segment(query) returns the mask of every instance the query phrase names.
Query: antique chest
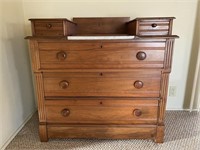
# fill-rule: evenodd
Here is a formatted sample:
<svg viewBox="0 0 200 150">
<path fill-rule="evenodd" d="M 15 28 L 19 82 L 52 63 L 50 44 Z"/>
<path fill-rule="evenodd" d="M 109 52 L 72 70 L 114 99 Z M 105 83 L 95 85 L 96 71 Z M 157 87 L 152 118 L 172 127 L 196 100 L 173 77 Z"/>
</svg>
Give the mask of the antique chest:
<svg viewBox="0 0 200 150">
<path fill-rule="evenodd" d="M 128 139 L 132 138 L 143 139 L 153 139 L 158 143 L 162 143 L 164 136 L 164 120 L 167 97 L 169 73 L 171 69 L 174 40 L 177 36 L 172 34 L 172 25 L 173 17 L 137 18 L 131 21 L 129 17 L 116 17 L 112 18 L 75 18 L 71 21 L 64 19 L 55 18 L 49 19 L 30 19 L 32 26 L 33 35 L 28 37 L 30 48 L 31 59 L 35 82 L 35 86 L 38 104 L 39 124 L 39 132 L 41 141 L 48 141 L 49 138 L 75 138 Z"/>
</svg>

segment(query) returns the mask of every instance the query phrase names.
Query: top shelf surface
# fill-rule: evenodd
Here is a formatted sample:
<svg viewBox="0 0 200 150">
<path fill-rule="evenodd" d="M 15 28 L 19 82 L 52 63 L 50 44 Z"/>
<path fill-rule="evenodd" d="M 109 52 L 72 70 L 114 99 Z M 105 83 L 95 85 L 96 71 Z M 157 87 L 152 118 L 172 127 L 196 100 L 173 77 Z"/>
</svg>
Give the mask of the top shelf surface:
<svg viewBox="0 0 200 150">
<path fill-rule="evenodd" d="M 173 19 L 175 19 L 175 17 L 150 17 L 136 18 L 130 21 L 130 17 L 106 17 L 78 18 L 76 17 L 71 21 L 65 18 L 36 18 L 28 19 L 31 21 L 32 27 L 32 35 L 35 36 L 49 37 L 62 36 L 115 36 L 119 36 L 121 37 L 125 35 L 134 36 L 168 36 L 172 35 L 172 29 Z"/>
</svg>

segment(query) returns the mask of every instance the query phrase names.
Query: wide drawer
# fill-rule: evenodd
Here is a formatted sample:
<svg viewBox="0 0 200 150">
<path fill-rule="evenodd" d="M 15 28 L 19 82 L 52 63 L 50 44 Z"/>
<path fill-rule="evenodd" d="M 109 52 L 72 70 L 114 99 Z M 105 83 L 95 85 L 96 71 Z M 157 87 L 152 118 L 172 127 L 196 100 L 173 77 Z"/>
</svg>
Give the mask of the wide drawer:
<svg viewBox="0 0 200 150">
<path fill-rule="evenodd" d="M 92 100 L 86 99 L 77 99 L 72 100 L 50 100 L 46 102 L 47 122 L 50 123 L 83 123 L 88 124 L 86 123 L 101 124 L 144 124 L 142 123 L 149 124 L 156 124 L 157 120 L 157 116 L 158 100 L 153 99 L 149 100 L 134 100 L 118 99 L 112 100 L 114 99 L 90 99 Z"/>
<path fill-rule="evenodd" d="M 161 74 L 160 70 L 149 70 L 147 71 L 136 70 L 129 72 L 109 72 L 105 71 L 99 72 L 79 72 L 75 73 L 71 72 L 61 73 L 43 73 L 44 80 L 44 84 L 45 96 L 61 96 L 59 97 L 68 96 L 99 96 L 122 97 L 159 97 L 160 90 L 160 86 Z"/>
<path fill-rule="evenodd" d="M 84 43 L 86 42 L 80 43 L 75 43 L 53 42 L 50 43 L 46 42 L 40 42 L 39 45 L 39 51 L 41 67 L 43 69 L 48 69 L 71 68 L 75 69 L 86 68 L 86 69 L 93 68 L 97 69 L 100 68 L 130 68 L 163 68 L 164 57 L 165 51 L 165 42 L 153 42 L 119 43 L 106 43 L 94 42 Z"/>
</svg>

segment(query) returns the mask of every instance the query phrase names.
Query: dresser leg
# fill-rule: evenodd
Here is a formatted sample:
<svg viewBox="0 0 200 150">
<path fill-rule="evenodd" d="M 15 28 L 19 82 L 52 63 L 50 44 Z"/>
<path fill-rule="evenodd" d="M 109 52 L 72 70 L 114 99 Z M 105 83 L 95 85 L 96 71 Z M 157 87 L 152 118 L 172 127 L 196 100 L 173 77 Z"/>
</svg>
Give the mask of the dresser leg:
<svg viewBox="0 0 200 150">
<path fill-rule="evenodd" d="M 166 127 L 162 126 L 157 126 L 156 136 L 154 140 L 156 143 L 163 143 L 164 141 L 164 128 Z"/>
<path fill-rule="evenodd" d="M 40 141 L 43 142 L 47 142 L 48 141 L 47 128 L 46 124 L 40 124 L 39 127 L 39 131 Z"/>
</svg>

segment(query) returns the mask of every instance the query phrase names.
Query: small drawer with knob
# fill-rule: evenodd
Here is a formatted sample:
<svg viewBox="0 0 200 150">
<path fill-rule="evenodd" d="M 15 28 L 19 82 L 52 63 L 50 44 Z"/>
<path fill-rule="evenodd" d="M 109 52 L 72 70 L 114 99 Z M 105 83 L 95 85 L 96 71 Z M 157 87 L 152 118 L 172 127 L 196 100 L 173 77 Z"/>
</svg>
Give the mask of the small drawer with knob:
<svg viewBox="0 0 200 150">
<path fill-rule="evenodd" d="M 141 35 L 168 35 L 169 33 L 169 22 L 141 22 L 143 21 L 139 22 L 139 25 L 138 30 L 139 30 L 138 34 Z"/>
<path fill-rule="evenodd" d="M 73 35 L 73 28 L 77 27 L 76 26 L 76 24 L 66 19 L 28 19 L 31 21 L 32 27 L 32 32 L 33 36 L 62 36 Z M 68 29 L 70 28 L 71 30 Z"/>
<path fill-rule="evenodd" d="M 127 23 L 128 32 L 131 34 L 139 36 L 164 36 L 171 35 L 172 33 L 172 26 L 174 17 L 161 17 L 163 18 L 155 17 L 151 18 L 137 18 Z"/>
<path fill-rule="evenodd" d="M 108 71 L 110 70 L 104 70 L 97 72 L 74 72 L 52 73 L 43 73 L 44 81 L 44 88 L 46 97 L 73 97 L 78 96 L 82 97 L 87 96 L 95 97 L 93 96 L 104 97 L 159 97 L 160 90 L 161 74 L 161 70 L 151 70 L 147 71 L 143 70 L 135 70 L 127 72 L 120 71 L 112 72 Z"/>
<path fill-rule="evenodd" d="M 155 20 L 151 20 L 145 19 L 143 20 L 139 20 L 138 23 L 138 32 L 137 34 L 142 36 L 146 36 L 161 35 L 161 36 L 164 35 L 170 35 L 171 33 L 172 20 L 168 19 L 164 19 L 158 20 L 160 19 Z"/>
<path fill-rule="evenodd" d="M 80 100 L 82 99 L 66 100 L 59 103 L 60 100 L 55 100 L 47 101 L 46 105 L 47 117 L 47 122 L 49 123 L 53 122 L 54 123 L 79 123 L 83 124 L 85 123 L 108 124 L 112 123 L 113 124 L 140 124 L 144 123 L 155 124 L 157 120 L 157 116 L 158 100 L 153 100 L 155 99 L 149 100 L 140 100 L 134 99 L 136 100 L 122 99 L 118 99 L 112 102 L 112 100 L 108 99 L 98 100 L 90 99 L 92 100 L 88 99 Z M 86 101 L 85 103 L 81 105 L 84 101 Z M 103 104 L 99 103 L 102 102 Z"/>
</svg>

